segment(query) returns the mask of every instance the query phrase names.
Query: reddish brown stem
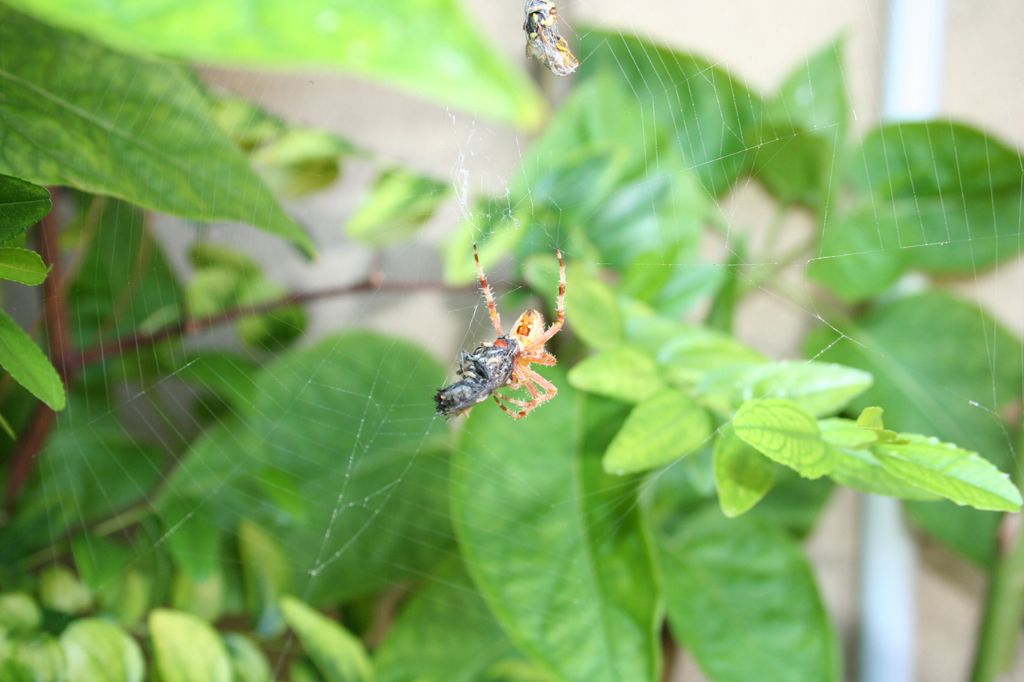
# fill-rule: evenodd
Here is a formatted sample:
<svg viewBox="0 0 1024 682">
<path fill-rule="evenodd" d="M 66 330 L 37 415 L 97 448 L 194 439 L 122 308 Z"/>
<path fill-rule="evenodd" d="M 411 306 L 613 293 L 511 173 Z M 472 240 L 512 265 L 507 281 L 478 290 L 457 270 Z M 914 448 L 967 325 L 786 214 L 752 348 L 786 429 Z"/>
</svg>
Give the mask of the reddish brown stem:
<svg viewBox="0 0 1024 682">
<path fill-rule="evenodd" d="M 50 188 L 54 209 L 41 221 L 38 233 L 40 249 L 43 260 L 50 266 L 50 272 L 44 283 L 44 315 L 47 341 L 50 359 L 65 385 L 69 385 L 68 362 L 70 346 L 68 316 L 65 292 L 61 285 L 62 267 L 59 245 L 59 228 L 55 211 L 59 196 L 57 188 Z M 5 507 L 10 514 L 19 494 L 30 476 L 34 463 L 56 421 L 56 414 L 48 407 L 40 402 L 33 414 L 28 426 L 22 433 L 12 455 L 5 494 Z"/>
</svg>

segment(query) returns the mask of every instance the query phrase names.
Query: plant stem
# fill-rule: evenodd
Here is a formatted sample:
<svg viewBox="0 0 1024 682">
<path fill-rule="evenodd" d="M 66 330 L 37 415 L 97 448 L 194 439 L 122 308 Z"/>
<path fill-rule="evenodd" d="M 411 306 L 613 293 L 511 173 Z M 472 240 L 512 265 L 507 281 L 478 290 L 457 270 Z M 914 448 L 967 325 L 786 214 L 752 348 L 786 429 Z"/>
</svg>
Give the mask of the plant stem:
<svg viewBox="0 0 1024 682">
<path fill-rule="evenodd" d="M 971 681 L 976 682 L 993 682 L 1012 664 L 1024 610 L 1024 525 L 1019 514 L 1009 514 L 1004 516 L 1001 530 L 1008 530 L 1007 537 L 1001 537 L 1000 552 L 990 580 L 983 619 L 976 648 Z M 1024 427 L 1017 448 L 1018 487 L 1024 488 L 1024 477 L 1020 476 L 1024 462 Z"/>
<path fill-rule="evenodd" d="M 68 335 L 70 330 L 65 292 L 61 285 L 62 271 L 59 242 L 59 227 L 56 216 L 60 192 L 55 188 L 51 188 L 53 208 L 49 214 L 42 219 L 38 233 L 40 249 L 43 260 L 50 266 L 50 272 L 43 284 L 44 298 L 44 314 L 49 356 L 66 389 L 69 385 L 68 360 L 70 345 Z M 12 512 L 17 498 L 32 472 L 35 461 L 56 421 L 56 413 L 45 404 L 39 403 L 27 427 L 16 445 L 10 460 L 4 504 L 8 513 Z"/>
</svg>

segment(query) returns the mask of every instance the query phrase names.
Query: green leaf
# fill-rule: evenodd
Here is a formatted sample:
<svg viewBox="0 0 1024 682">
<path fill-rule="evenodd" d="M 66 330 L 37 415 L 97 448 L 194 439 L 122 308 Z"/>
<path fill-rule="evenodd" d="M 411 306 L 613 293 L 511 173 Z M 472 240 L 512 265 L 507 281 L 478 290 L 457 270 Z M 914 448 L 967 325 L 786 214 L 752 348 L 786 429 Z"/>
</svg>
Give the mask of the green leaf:
<svg viewBox="0 0 1024 682">
<path fill-rule="evenodd" d="M 13 247 L 0 247 L 0 279 L 9 280 L 32 286 L 41 284 L 46 278 L 49 269 L 40 256 L 31 250 Z"/>
<path fill-rule="evenodd" d="M 665 388 L 639 403 L 630 414 L 625 424 L 612 441 L 603 458 L 603 465 L 606 472 L 621 475 L 644 471 L 661 466 L 696 451 L 707 442 L 711 434 L 711 420 L 707 412 L 688 396 L 675 389 Z"/>
<path fill-rule="evenodd" d="M 835 453 L 822 438 L 817 422 L 812 415 L 792 401 L 780 399 L 764 399 L 748 401 L 736 413 L 732 423 L 737 436 L 769 458 L 791 468 L 805 478 L 817 478 L 832 471 L 835 466 Z"/>
<path fill-rule="evenodd" d="M 670 624 L 681 645 L 693 654 L 705 674 L 717 682 L 799 682 L 828 682 L 841 680 L 839 644 L 817 589 L 811 569 L 796 543 L 771 525 L 746 517 L 726 521 L 715 510 L 698 516 L 669 514 L 654 522 L 655 553 L 660 572 Z"/>
<path fill-rule="evenodd" d="M 271 667 L 263 653 L 253 641 L 244 635 L 237 633 L 232 633 L 224 635 L 224 641 L 231 659 L 233 675 L 232 682 L 269 682 L 273 679 Z"/>
<path fill-rule="evenodd" d="M 149 615 L 149 631 L 152 638 L 156 670 L 159 674 L 161 682 L 231 682 L 231 663 L 223 643 L 217 633 L 203 621 L 185 613 L 164 609 L 155 609 Z"/>
<path fill-rule="evenodd" d="M 1020 493 L 1009 477 L 977 454 L 940 441 L 936 438 L 910 434 L 900 434 L 900 442 L 878 443 L 873 450 L 886 470 L 915 486 L 947 498 L 958 504 L 996 511 L 1019 511 L 1022 501 Z"/>
<path fill-rule="evenodd" d="M 328 187 L 337 180 L 341 172 L 339 157 L 355 153 L 355 147 L 347 140 L 329 132 L 303 128 L 281 129 L 278 135 L 251 152 L 250 158 L 272 189 L 287 197 L 302 197 Z"/>
<path fill-rule="evenodd" d="M 327 682 L 354 682 L 367 681 L 373 679 L 373 667 L 361 642 L 340 625 L 317 612 L 297 599 L 285 596 L 281 601 L 281 608 L 289 625 L 295 632 L 303 646 Z"/>
<path fill-rule="evenodd" d="M 218 571 L 222 556 L 221 548 L 224 532 L 219 525 L 206 515 L 196 514 L 195 510 L 203 505 L 203 499 L 196 496 L 168 496 L 162 505 L 162 517 L 167 535 L 166 542 L 170 554 L 179 570 L 192 580 L 200 582 L 212 577 Z"/>
<path fill-rule="evenodd" d="M 588 30 L 581 32 L 579 53 L 587 56 L 580 68 L 580 79 L 592 78 L 602 73 L 612 75 L 625 84 L 644 107 L 650 107 L 652 126 L 643 131 L 648 135 L 665 137 L 673 141 L 674 147 L 697 173 L 706 190 L 716 197 L 724 194 L 749 167 L 757 150 L 748 145 L 745 132 L 759 120 L 762 104 L 759 96 L 733 75 L 699 57 L 673 50 L 637 37 L 611 31 Z"/>
<path fill-rule="evenodd" d="M 90 590 L 67 568 L 60 566 L 54 566 L 43 572 L 39 577 L 38 588 L 41 602 L 47 609 L 68 614 L 78 614 L 91 608 L 93 600 Z"/>
<path fill-rule="evenodd" d="M 27 633 L 37 629 L 42 624 L 42 614 L 32 597 L 22 592 L 0 593 L 0 628 L 12 634 Z"/>
<path fill-rule="evenodd" d="M 622 345 L 599 353 L 583 360 L 568 372 L 568 382 L 578 389 L 629 402 L 639 402 L 649 397 L 663 387 L 657 366 L 650 355 L 632 346 Z"/>
<path fill-rule="evenodd" d="M 867 370 L 875 377 L 875 385 L 850 405 L 854 411 L 877 405 L 885 407 L 886 427 L 899 431 L 932 435 L 980 454 L 1004 471 L 1014 462 L 1002 423 L 992 415 L 1004 414 L 1021 400 L 1023 350 L 1019 339 L 976 305 L 939 293 L 926 293 L 881 305 L 862 318 L 857 327 L 840 326 L 841 331 L 820 328 L 808 340 L 807 355 Z M 994 558 L 996 529 L 1002 516 L 943 503 L 910 504 L 910 515 L 931 533 L 981 564 Z"/>
<path fill-rule="evenodd" d="M 415 594 L 399 616 L 375 655 L 378 682 L 471 682 L 494 678 L 487 673 L 500 663 L 521 658 L 489 611 L 486 603 L 476 590 L 464 568 L 452 560 Z"/>
<path fill-rule="evenodd" d="M 603 474 L 599 454 L 621 422 L 621 404 L 581 395 L 556 376 L 560 396 L 524 420 L 515 422 L 498 410 L 475 410 L 470 416 L 452 464 L 452 516 L 467 569 L 505 632 L 523 653 L 561 679 L 600 681 L 656 679 L 660 665 L 655 628 L 658 616 L 657 593 L 633 498 L 621 479 Z"/>
<path fill-rule="evenodd" d="M 755 367 L 742 374 L 737 384 L 734 395 L 734 405 L 738 406 L 748 400 L 762 398 L 781 398 L 790 400 L 814 416 L 820 416 L 835 413 L 871 386 L 872 376 L 864 371 L 839 365 L 807 361 L 783 361 Z"/>
<path fill-rule="evenodd" d="M 105 620 L 94 618 L 86 618 L 74 622 L 61 634 L 60 643 L 66 663 L 68 680 L 88 680 L 96 682 L 140 682 L 144 679 L 145 663 L 139 646 L 123 629 Z"/>
<path fill-rule="evenodd" d="M 130 57 L 91 42 L 87 38 L 42 24 L 9 9 L 0 9 L 0 43 L 7 48 L 0 53 L 0 80 L 6 96 L 0 104 L 0 119 L 6 128 L 19 130 L 19 135 L 7 138 L 0 171 L 15 173 L 43 185 L 65 185 L 92 192 L 122 198 L 140 206 L 203 221 L 226 220 L 248 223 L 290 240 L 311 255 L 315 247 L 306 233 L 288 218 L 232 141 L 222 134 L 211 115 L 207 99 L 184 68 L 167 63 Z M 102 97 L 80 85 L 86 82 L 105 82 Z"/>
<path fill-rule="evenodd" d="M 865 449 L 874 444 L 878 441 L 878 436 L 876 431 L 863 426 L 858 422 L 842 418 L 822 419 L 818 422 L 822 437 L 830 444 L 838 448 L 859 449 Z"/>
<path fill-rule="evenodd" d="M 716 441 L 713 452 L 715 480 L 719 503 L 723 513 L 729 517 L 739 516 L 754 507 L 771 489 L 775 481 L 775 465 L 758 451 L 737 437 L 732 427 L 727 425 L 723 428 Z"/>
<path fill-rule="evenodd" d="M 55 369 L 43 352 L 6 312 L 0 311 L 0 366 L 9 373 L 11 377 L 54 410 L 61 410 L 65 407 L 66 399 L 63 382 Z"/>
<path fill-rule="evenodd" d="M 188 356 L 183 360 L 180 368 L 174 374 L 175 378 L 182 380 L 194 387 L 214 394 L 236 409 L 243 409 L 252 405 L 255 397 L 255 377 L 258 371 L 258 365 L 253 361 L 240 354 L 217 351 L 210 351 Z"/>
<path fill-rule="evenodd" d="M 836 448 L 836 468 L 830 474 L 831 478 L 841 484 L 860 491 L 911 500 L 936 500 L 940 497 L 907 482 L 887 469 L 872 451 L 852 448 Z M 828 440 L 828 433 L 824 435 Z"/>
<path fill-rule="evenodd" d="M 171 587 L 170 604 L 173 608 L 211 623 L 215 622 L 226 610 L 226 593 L 228 589 L 223 571 L 218 569 L 200 578 L 196 578 L 183 571 L 178 572 L 174 575 Z"/>
<path fill-rule="evenodd" d="M 256 631 L 265 636 L 277 634 L 284 628 L 284 619 L 278 608 L 278 598 L 291 589 L 291 570 L 286 556 L 277 541 L 263 529 L 249 520 L 243 520 L 238 530 L 239 551 L 245 583 L 247 606 L 254 619 Z"/>
<path fill-rule="evenodd" d="M 80 221 L 84 253 L 75 278 L 69 290 L 68 306 L 74 313 L 71 317 L 72 333 L 79 347 L 87 347 L 111 338 L 154 329 L 180 319 L 184 303 L 183 293 L 162 249 L 146 225 L 143 211 L 126 203 L 102 197 L 85 197 L 82 202 Z M 104 381 L 109 381 L 110 365 L 106 365 L 103 376 Z M 129 354 L 130 360 L 136 365 L 140 360 Z"/>
<path fill-rule="evenodd" d="M 566 299 L 566 317 L 569 328 L 587 345 L 598 350 L 609 348 L 621 342 L 623 338 L 623 321 L 620 309 L 611 288 L 583 266 L 573 263 L 567 268 Z M 557 279 L 543 282 L 543 290 L 550 291 L 553 286 L 557 286 Z M 542 284 L 530 282 L 539 290 Z"/>
<path fill-rule="evenodd" d="M 13 176 L 0 174 L 0 244 L 19 235 L 47 215 L 51 209 L 51 198 L 47 189 Z"/>
<path fill-rule="evenodd" d="M 352 238 L 372 246 L 383 246 L 408 238 L 432 217 L 437 208 L 448 198 L 449 184 L 414 172 L 399 168 L 391 168 L 379 174 L 370 193 L 353 215 L 348 219 L 345 232 Z"/>
<path fill-rule="evenodd" d="M 67 679 L 65 662 L 62 650 L 57 641 L 48 635 L 43 635 L 34 638 L 15 642 L 9 662 L 16 664 L 11 666 L 16 672 L 14 678 L 16 682 L 62 682 Z M 0 667 L 0 672 L 5 674 L 5 681 L 7 671 Z"/>
<path fill-rule="evenodd" d="M 89 0 L 16 0 L 10 3 L 51 22 L 72 28 L 119 47 L 145 54 L 159 53 L 197 61 L 256 66 L 338 68 L 362 76 L 389 83 L 443 103 L 532 129 L 543 119 L 544 104 L 523 73 L 511 67 L 483 37 L 456 0 L 399 0 L 368 4 L 352 0 L 340 0 L 327 7 L 312 0 L 274 0 L 262 3 L 257 12 L 244 0 L 194 0 L 168 5 L 160 0 L 119 0 L 98 4 Z"/>
<path fill-rule="evenodd" d="M 447 449 L 445 422 L 436 418 L 432 397 L 445 378 L 445 370 L 421 349 L 398 340 L 365 333 L 329 337 L 268 364 L 255 376 L 253 405 L 205 433 L 189 449 L 158 501 L 158 506 L 177 498 L 205 500 L 189 510 L 221 528 L 233 528 L 244 518 L 256 523 L 279 541 L 291 571 L 294 588 L 312 604 L 333 604 L 373 593 L 400 582 L 421 579 L 451 548 L 452 540 L 447 508 Z M 181 516 L 167 515 L 164 522 L 174 524 Z"/>
<path fill-rule="evenodd" d="M 811 267 L 810 274 L 848 300 L 858 300 L 883 290 L 907 268 L 942 274 L 971 274 L 1019 254 L 1021 247 L 1020 235 L 1024 224 L 1024 155 L 981 130 L 947 120 L 883 125 L 869 132 L 848 168 L 863 197 L 859 206 L 824 230 L 820 258 Z"/>
<path fill-rule="evenodd" d="M 843 40 L 837 40 L 830 43 L 801 63 L 786 79 L 775 96 L 766 103 L 765 122 L 751 141 L 760 145 L 755 162 L 755 173 L 777 197 L 787 202 L 800 202 L 813 207 L 827 208 L 826 200 L 839 155 L 845 141 L 849 124 L 850 109 L 846 92 L 842 56 Z"/>
</svg>

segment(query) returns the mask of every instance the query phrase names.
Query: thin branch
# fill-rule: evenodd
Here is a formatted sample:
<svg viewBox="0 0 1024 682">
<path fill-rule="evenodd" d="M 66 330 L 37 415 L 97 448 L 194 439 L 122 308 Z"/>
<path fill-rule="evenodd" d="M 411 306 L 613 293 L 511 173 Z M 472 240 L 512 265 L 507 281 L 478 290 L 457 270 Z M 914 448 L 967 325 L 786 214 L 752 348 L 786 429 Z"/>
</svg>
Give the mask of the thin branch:
<svg viewBox="0 0 1024 682">
<path fill-rule="evenodd" d="M 50 272 L 44 283 L 44 315 L 49 356 L 65 386 L 69 386 L 69 369 L 68 360 L 70 352 L 69 334 L 70 330 L 65 289 L 61 286 L 62 266 L 59 243 L 59 227 L 56 215 L 59 196 L 57 188 L 50 188 L 54 209 L 42 219 L 38 232 L 40 249 L 43 260 L 51 267 Z M 20 493 L 31 474 L 34 463 L 56 421 L 56 414 L 43 403 L 39 403 L 27 427 L 16 445 L 10 461 L 5 498 L 5 507 L 10 514 Z"/>
<path fill-rule="evenodd" d="M 269 313 L 279 309 L 353 294 L 375 292 L 398 293 L 412 293 L 424 291 L 445 291 L 459 293 L 471 293 L 474 287 L 450 287 L 438 282 L 381 282 L 379 277 L 371 277 L 358 283 L 305 292 L 294 292 L 275 300 L 259 304 L 236 307 L 210 316 L 179 321 L 145 334 L 130 334 L 108 342 L 99 343 L 73 355 L 68 360 L 68 368 L 72 375 L 87 365 L 167 340 L 197 334 L 215 327 L 233 322 L 243 317 Z"/>
</svg>

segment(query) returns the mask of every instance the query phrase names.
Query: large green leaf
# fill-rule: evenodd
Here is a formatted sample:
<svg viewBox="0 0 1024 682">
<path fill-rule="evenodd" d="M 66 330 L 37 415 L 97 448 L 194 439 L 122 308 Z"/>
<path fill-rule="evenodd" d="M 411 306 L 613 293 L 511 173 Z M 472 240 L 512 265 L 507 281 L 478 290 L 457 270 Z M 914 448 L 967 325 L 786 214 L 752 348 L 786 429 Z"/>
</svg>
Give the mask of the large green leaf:
<svg viewBox="0 0 1024 682">
<path fill-rule="evenodd" d="M 231 663 L 223 643 L 215 630 L 201 620 L 185 613 L 164 609 L 155 609 L 149 616 L 149 630 L 155 657 L 155 668 L 158 672 L 161 682 L 231 682 Z"/>
<path fill-rule="evenodd" d="M 818 425 L 813 416 L 792 401 L 781 399 L 761 399 L 748 401 L 736 413 L 732 422 L 733 429 L 739 438 L 769 458 L 787 466 L 806 478 L 817 478 L 832 471 L 835 466 L 835 456 L 833 451 L 821 437 Z"/>
<path fill-rule="evenodd" d="M 443 569 L 429 578 L 429 582 L 418 591 L 401 613 L 375 655 L 378 682 L 471 682 L 492 678 L 488 673 L 506 661 L 521 660 L 521 656 L 509 641 L 475 588 L 464 568 L 456 562 L 450 562 Z"/>
<path fill-rule="evenodd" d="M 673 388 L 664 388 L 637 404 L 621 429 L 614 437 L 603 458 L 604 471 L 618 475 L 641 472 L 667 464 L 680 457 L 691 454 L 706 443 L 711 434 L 711 420 L 709 414 L 690 397 Z"/>
<path fill-rule="evenodd" d="M 873 450 L 885 469 L 913 485 L 949 499 L 958 504 L 996 511 L 1019 511 L 1021 504 L 1020 492 L 1007 475 L 977 454 L 940 441 L 936 438 L 910 434 L 900 434 L 899 439 L 893 442 L 878 443 Z"/>
<path fill-rule="evenodd" d="M 108 621 L 96 618 L 88 618 L 75 621 L 61 634 L 60 642 L 67 668 L 67 679 L 72 681 L 87 680 L 98 682 L 140 682 L 144 679 L 145 665 L 142 653 L 137 643 L 121 628 Z"/>
<path fill-rule="evenodd" d="M 756 149 L 748 145 L 745 132 L 759 121 L 762 104 L 759 96 L 727 71 L 699 57 L 670 49 L 637 37 L 611 31 L 589 30 L 581 34 L 580 53 L 586 55 L 580 70 L 580 78 L 590 78 L 602 72 L 612 74 L 628 86 L 643 106 L 652 108 L 649 114 L 651 126 L 644 133 L 672 140 L 676 150 L 697 173 L 707 191 L 716 196 L 724 194 L 751 165 Z"/>
<path fill-rule="evenodd" d="M 289 625 L 296 633 L 303 647 L 327 682 L 369 682 L 373 677 L 372 665 L 361 642 L 340 625 L 295 598 L 286 597 L 281 600 L 281 609 Z"/>
<path fill-rule="evenodd" d="M 1013 462 L 1003 426 L 996 417 L 1021 399 L 1023 349 L 1020 340 L 976 306 L 939 293 L 929 293 L 905 298 L 882 306 L 865 316 L 856 328 L 843 328 L 842 336 L 832 329 L 821 328 L 810 337 L 807 350 L 809 355 L 870 371 L 876 380 L 872 388 L 851 403 L 855 410 L 878 404 L 886 409 L 886 427 L 905 432 L 928 434 L 980 454 L 1002 470 L 1008 470 Z M 987 563 L 993 556 L 999 515 L 955 507 L 949 503 L 915 503 L 911 505 L 911 515 L 932 533 L 977 561 Z"/>
<path fill-rule="evenodd" d="M 206 98 L 189 73 L 180 66 L 126 56 L 94 43 L 78 34 L 62 31 L 0 6 L 0 83 L 5 95 L 0 102 L 0 125 L 12 132 L 5 140 L 0 172 L 13 173 L 42 185 L 65 185 L 125 199 L 141 206 L 203 221 L 226 220 L 248 223 L 291 240 L 310 254 L 315 249 L 311 240 L 283 211 L 237 147 L 216 125 Z M 69 8 L 61 6 L 61 16 L 70 18 Z"/>
<path fill-rule="evenodd" d="M 0 310 L 0 365 L 12 378 L 53 409 L 62 410 L 67 402 L 63 383 L 50 361 L 31 338 L 7 313 Z"/>
<path fill-rule="evenodd" d="M 622 345 L 599 353 L 585 359 L 572 368 L 568 374 L 568 380 L 575 388 L 617 399 L 632 402 L 639 402 L 649 397 L 664 386 L 655 363 L 649 354 L 632 346 Z"/>
<path fill-rule="evenodd" d="M 513 421 L 497 409 L 474 411 L 467 422 L 452 469 L 452 515 L 467 568 L 490 607 L 510 638 L 525 654 L 564 680 L 654 680 L 660 667 L 655 626 L 658 613 L 657 596 L 629 484 L 602 472 L 600 454 L 622 421 L 621 405 L 577 394 L 556 371 L 554 381 L 561 389 L 558 397 L 523 421 Z"/>
<path fill-rule="evenodd" d="M 48 191 L 44 188 L 11 176 L 0 174 L 0 244 L 18 235 L 48 214 L 51 208 L 51 199 Z"/>
<path fill-rule="evenodd" d="M 171 513 L 176 499 L 205 501 L 189 508 L 190 515 L 204 517 L 228 531 L 243 519 L 251 519 L 277 539 L 292 573 L 294 588 L 312 603 L 330 603 L 374 592 L 387 585 L 416 578 L 431 568 L 452 543 L 447 511 L 447 459 L 443 450 L 444 422 L 436 417 L 432 398 L 446 372 L 419 348 L 395 339 L 362 333 L 326 338 L 315 346 L 292 353 L 265 367 L 255 378 L 252 408 L 238 410 L 238 416 L 205 433 L 191 448 L 170 481 L 160 501 L 168 529 L 183 520 L 179 512 Z"/>
<path fill-rule="evenodd" d="M 829 682 L 841 679 L 838 641 L 817 590 L 812 572 L 798 545 L 777 528 L 747 517 L 727 521 L 714 509 L 697 516 L 675 513 L 665 514 L 654 521 L 655 550 L 671 627 L 683 646 L 693 653 L 704 672 L 716 682 L 800 682 Z"/>
<path fill-rule="evenodd" d="M 239 553 L 242 566 L 248 608 L 254 619 L 257 632 L 267 636 L 277 634 L 285 622 L 278 606 L 278 598 L 291 589 L 291 575 L 289 563 L 277 540 L 256 524 L 248 520 L 243 520 L 238 529 Z"/>
<path fill-rule="evenodd" d="M 820 258 L 813 263 L 809 273 L 849 300 L 857 300 L 885 289 L 904 269 L 918 269 L 933 273 L 970 274 L 1020 253 L 1024 223 L 1024 155 L 983 131 L 951 121 L 888 124 L 872 130 L 850 162 L 850 173 L 864 196 L 861 205 L 824 228 Z"/>
<path fill-rule="evenodd" d="M 253 5 L 247 0 L 118 0 L 100 3 L 89 0 L 14 0 L 10 3 L 56 24 L 79 30 L 123 49 L 149 54 L 156 52 L 200 61 L 282 67 L 334 67 L 403 87 L 436 100 L 530 128 L 539 125 L 545 108 L 524 74 L 511 67 L 482 36 L 456 0 L 395 0 L 367 3 L 356 0 L 338 0 L 328 5 L 312 0 L 272 0 Z"/>
</svg>

